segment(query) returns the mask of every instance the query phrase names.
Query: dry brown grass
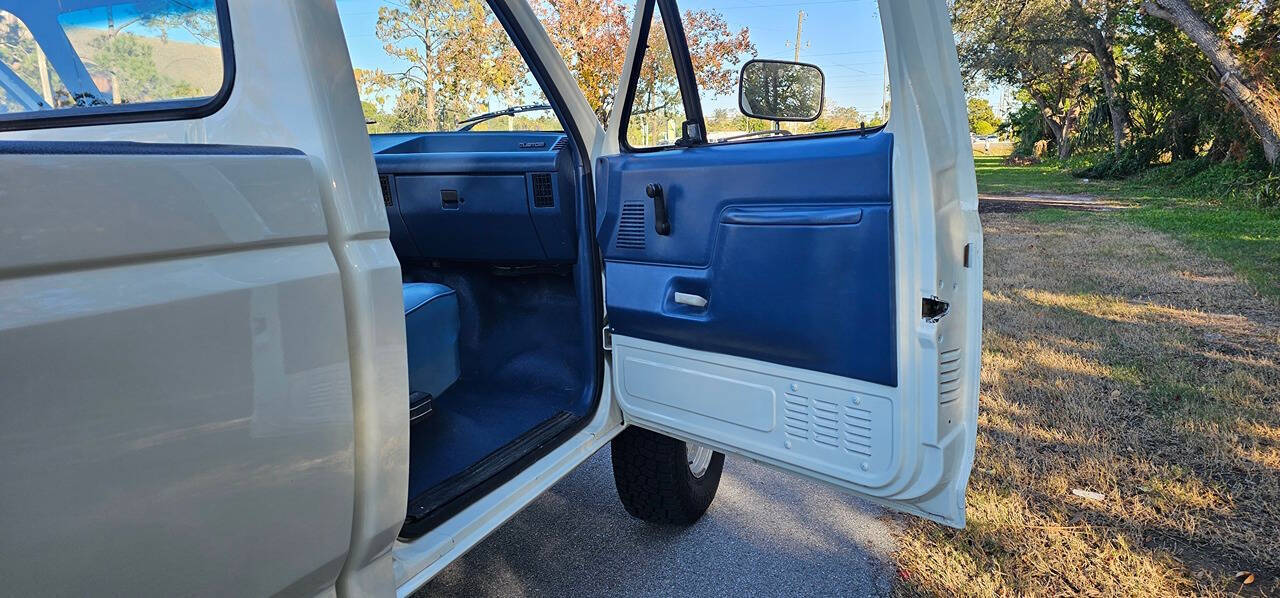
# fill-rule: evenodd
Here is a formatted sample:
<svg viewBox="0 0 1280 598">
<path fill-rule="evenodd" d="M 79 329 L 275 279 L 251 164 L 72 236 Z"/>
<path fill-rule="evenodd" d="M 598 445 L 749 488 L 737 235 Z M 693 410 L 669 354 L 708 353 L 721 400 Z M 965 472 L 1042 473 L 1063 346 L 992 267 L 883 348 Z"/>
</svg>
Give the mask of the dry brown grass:
<svg viewBox="0 0 1280 598">
<path fill-rule="evenodd" d="M 1164 235 L 1084 213 L 1061 222 L 1037 224 L 1020 214 L 985 215 L 986 240 L 985 322 L 977 460 L 968 493 L 968 529 L 959 532 L 919 520 L 908 524 L 899 555 L 902 594 L 1166 596 L 1232 594 L 1280 595 L 1280 322 L 1276 305 L 1258 296 L 1221 263 L 1195 254 Z M 1106 494 L 1101 502 L 1071 495 L 1075 488 Z M 1247 587 L 1234 577 L 1239 570 L 1253 571 L 1256 580 Z"/>
</svg>

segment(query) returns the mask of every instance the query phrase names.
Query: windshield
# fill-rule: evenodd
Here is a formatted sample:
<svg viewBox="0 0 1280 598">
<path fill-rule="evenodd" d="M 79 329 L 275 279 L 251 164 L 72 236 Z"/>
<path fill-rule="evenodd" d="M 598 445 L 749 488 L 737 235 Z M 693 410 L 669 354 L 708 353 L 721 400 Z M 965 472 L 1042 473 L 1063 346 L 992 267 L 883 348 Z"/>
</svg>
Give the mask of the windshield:
<svg viewBox="0 0 1280 598">
<path fill-rule="evenodd" d="M 550 110 L 513 110 L 533 105 L 549 104 L 526 63 L 485 0 L 457 0 L 442 3 L 387 0 L 337 0 L 369 133 L 392 133 L 454 131 L 561 131 L 561 124 Z"/>
</svg>

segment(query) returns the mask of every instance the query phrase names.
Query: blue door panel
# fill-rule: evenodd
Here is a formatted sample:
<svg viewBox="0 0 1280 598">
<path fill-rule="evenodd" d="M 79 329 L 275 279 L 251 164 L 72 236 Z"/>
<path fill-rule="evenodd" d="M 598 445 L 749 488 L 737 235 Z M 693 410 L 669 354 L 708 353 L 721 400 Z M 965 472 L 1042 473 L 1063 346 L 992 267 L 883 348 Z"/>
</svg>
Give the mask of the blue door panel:
<svg viewBox="0 0 1280 598">
<path fill-rule="evenodd" d="M 706 147 L 609 157 L 602 160 L 598 195 L 607 202 L 598 235 L 604 256 L 609 322 L 615 333 L 690 348 L 745 357 L 889 385 L 897 384 L 894 312 L 894 274 L 890 177 L 892 135 L 880 133 L 865 137 L 849 136 Z M 655 233 L 652 201 L 643 192 L 649 183 L 662 185 L 672 226 L 669 236 Z M 675 302 L 675 292 L 704 296 L 707 306 L 699 307 Z"/>
<path fill-rule="evenodd" d="M 707 266 L 715 239 L 712 235 L 724 209 L 731 206 L 804 204 L 808 206 L 874 204 L 890 205 L 891 134 L 880 133 L 868 136 L 846 136 L 717 145 L 644 153 L 632 153 L 602 158 L 598 197 L 609 199 L 602 212 L 601 247 L 606 260 L 626 260 L 699 266 Z M 671 235 L 657 235 L 652 224 L 652 202 L 644 192 L 648 183 L 662 184 L 672 227 Z M 643 231 L 617 227 L 621 209 L 645 207 L 647 220 Z M 643 243 L 626 243 L 626 237 L 640 231 L 644 235 Z"/>
</svg>

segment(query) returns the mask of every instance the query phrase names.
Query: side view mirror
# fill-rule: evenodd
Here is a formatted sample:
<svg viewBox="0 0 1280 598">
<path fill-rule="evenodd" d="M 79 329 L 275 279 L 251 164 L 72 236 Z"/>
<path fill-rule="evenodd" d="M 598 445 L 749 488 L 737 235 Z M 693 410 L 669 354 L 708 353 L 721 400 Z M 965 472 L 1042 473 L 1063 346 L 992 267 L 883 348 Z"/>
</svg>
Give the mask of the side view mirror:
<svg viewBox="0 0 1280 598">
<path fill-rule="evenodd" d="M 739 107 L 742 113 L 750 117 L 774 121 L 812 121 L 818 118 L 822 112 L 826 78 L 820 68 L 811 64 L 778 60 L 752 59 L 741 68 L 739 84 Z"/>
</svg>

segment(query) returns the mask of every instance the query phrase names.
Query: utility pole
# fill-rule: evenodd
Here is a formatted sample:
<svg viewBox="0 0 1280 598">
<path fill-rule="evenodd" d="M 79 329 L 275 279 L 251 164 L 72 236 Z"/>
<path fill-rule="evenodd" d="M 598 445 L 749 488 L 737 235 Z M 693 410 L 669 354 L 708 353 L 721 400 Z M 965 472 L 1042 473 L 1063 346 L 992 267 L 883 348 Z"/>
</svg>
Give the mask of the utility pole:
<svg viewBox="0 0 1280 598">
<path fill-rule="evenodd" d="M 886 122 L 889 116 L 890 104 L 890 86 L 887 55 L 883 67 L 881 117 Z"/>
<path fill-rule="evenodd" d="M 794 56 L 793 60 L 798 63 L 799 57 L 801 42 L 803 18 L 806 16 L 804 10 L 799 10 L 797 16 L 797 26 L 794 51 Z"/>
<path fill-rule="evenodd" d="M 804 18 L 806 15 L 802 9 L 797 12 L 797 22 L 796 35 L 794 43 L 794 53 L 793 62 L 799 62 L 799 57 L 802 40 L 802 27 Z M 773 130 L 780 130 L 780 121 L 773 121 Z"/>
</svg>

